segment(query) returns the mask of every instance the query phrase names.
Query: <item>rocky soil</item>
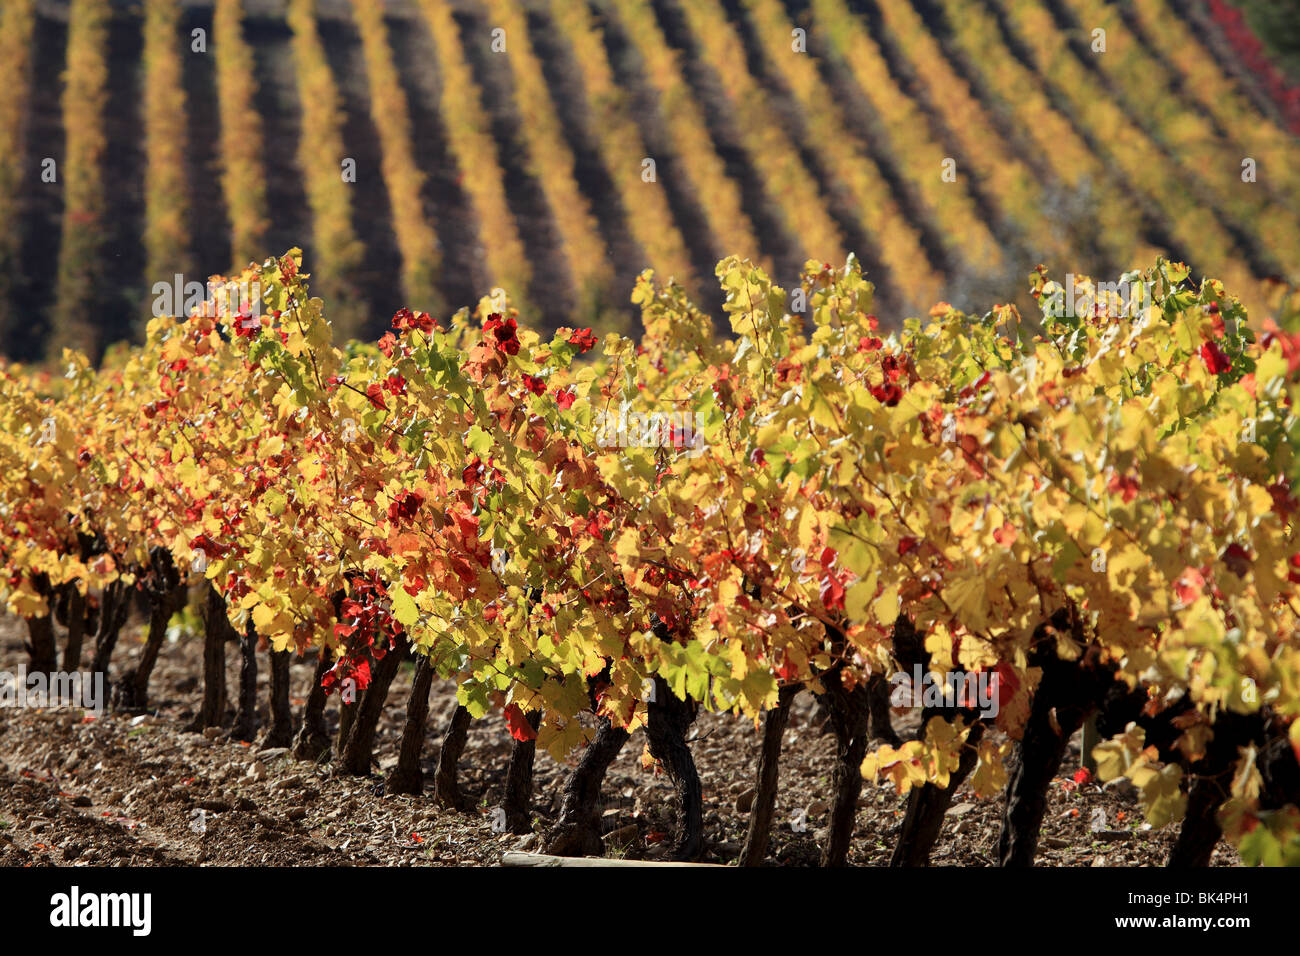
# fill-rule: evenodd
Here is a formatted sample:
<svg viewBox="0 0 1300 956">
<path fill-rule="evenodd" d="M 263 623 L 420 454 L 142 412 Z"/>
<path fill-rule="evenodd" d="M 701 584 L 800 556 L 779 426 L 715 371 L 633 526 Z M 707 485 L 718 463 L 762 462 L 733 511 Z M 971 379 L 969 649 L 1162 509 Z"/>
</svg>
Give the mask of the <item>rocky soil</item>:
<svg viewBox="0 0 1300 956">
<path fill-rule="evenodd" d="M 0 865 L 496 865 L 508 849 L 538 849 L 539 835 L 555 818 L 566 768 L 542 753 L 538 755 L 534 792 L 534 833 L 524 836 L 493 833 L 491 809 L 500 802 L 511 741 L 499 714 L 474 722 L 460 767 L 461 790 L 473 801 L 469 813 L 440 809 L 431 798 L 385 795 L 381 773 L 395 763 L 411 669 L 405 664 L 392 689 L 375 747 L 376 773 L 369 778 L 341 777 L 328 765 L 297 762 L 286 751 L 227 741 L 216 729 L 200 735 L 183 731 L 201 700 L 201 639 L 181 636 L 165 645 L 152 684 L 153 712 L 140 716 L 88 715 L 79 710 L 0 708 Z M 1039 853 L 1039 866 L 1146 866 L 1163 864 L 1175 831 L 1146 829 L 1132 788 L 1073 781 L 1078 765 L 1078 738 L 1053 787 Z M 814 723 L 811 698 L 797 697 L 784 740 L 777 815 L 769 857 L 771 865 L 815 866 L 827 817 L 834 739 Z M 744 838 L 760 734 L 745 720 L 704 713 L 693 727 L 692 749 L 702 779 L 708 862 L 734 863 Z M 672 829 L 673 795 L 665 776 L 643 766 L 644 736 L 638 731 L 612 767 L 603 789 L 607 855 L 646 860 L 664 853 Z M 959 792 L 932 858 L 937 865 L 989 866 L 994 858 L 1001 802 Z M 887 865 L 906 801 L 890 786 L 864 783 L 850 863 Z M 455 701 L 453 684 L 435 684 L 423 761 L 430 779 Z M 0 618 L 0 670 L 14 672 L 26 661 L 21 630 L 12 618 Z M 311 660 L 293 664 L 294 712 L 300 708 L 314 668 Z M 130 627 L 119 645 L 116 671 L 138 653 L 142 634 Z M 1215 854 L 1215 865 L 1237 864 L 1236 852 L 1222 844 Z M 231 697 L 238 683 L 234 647 L 227 653 Z M 259 659 L 260 697 L 266 707 L 268 664 Z M 906 733 L 907 714 L 896 723 Z"/>
</svg>

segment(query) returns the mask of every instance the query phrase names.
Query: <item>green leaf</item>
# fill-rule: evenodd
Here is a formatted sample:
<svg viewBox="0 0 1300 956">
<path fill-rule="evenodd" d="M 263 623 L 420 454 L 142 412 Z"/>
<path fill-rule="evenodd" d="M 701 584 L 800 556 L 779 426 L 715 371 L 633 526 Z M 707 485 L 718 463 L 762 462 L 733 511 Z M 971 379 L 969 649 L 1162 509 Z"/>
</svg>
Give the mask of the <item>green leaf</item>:
<svg viewBox="0 0 1300 956">
<path fill-rule="evenodd" d="M 465 445 L 480 456 L 485 456 L 492 447 L 493 443 L 491 436 L 477 425 L 472 425 L 465 438 Z"/>
<path fill-rule="evenodd" d="M 478 682 L 465 682 L 457 690 L 457 700 L 462 706 L 466 707 L 473 719 L 481 719 L 490 707 L 490 700 L 487 688 Z"/>
</svg>

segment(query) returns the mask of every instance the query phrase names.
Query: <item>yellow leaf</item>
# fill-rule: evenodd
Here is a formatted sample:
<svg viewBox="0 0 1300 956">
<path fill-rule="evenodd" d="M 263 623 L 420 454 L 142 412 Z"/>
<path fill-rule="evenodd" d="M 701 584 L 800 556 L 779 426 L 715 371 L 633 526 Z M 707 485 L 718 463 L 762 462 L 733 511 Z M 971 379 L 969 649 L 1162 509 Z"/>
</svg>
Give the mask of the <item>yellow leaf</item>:
<svg viewBox="0 0 1300 956">
<path fill-rule="evenodd" d="M 818 524 L 817 511 L 811 507 L 805 507 L 800 515 L 797 533 L 799 546 L 807 553 L 812 553 L 817 542 Z"/>
<path fill-rule="evenodd" d="M 971 776 L 971 786 L 977 796 L 984 797 L 995 797 L 1001 793 L 1007 782 L 1008 776 L 1004 764 L 1004 760 L 1011 750 L 1011 741 L 1004 741 L 999 745 L 987 740 L 982 740 L 978 746 L 978 761 L 975 769 Z"/>
<path fill-rule="evenodd" d="M 904 794 L 914 786 L 926 783 L 926 775 L 921 759 L 925 746 L 921 741 L 909 741 L 897 750 L 887 745 L 883 745 L 874 753 L 867 755 L 860 767 L 862 775 L 866 778 L 874 780 L 883 775 L 892 780 L 899 794 Z"/>
<path fill-rule="evenodd" d="M 640 550 L 639 539 L 636 530 L 630 528 L 623 531 L 616 543 L 616 553 L 621 562 L 625 565 L 629 564 L 630 560 L 638 554 Z"/>
<path fill-rule="evenodd" d="M 266 604 L 258 604 L 252 611 L 253 622 L 258 631 L 263 633 L 267 633 L 278 612 L 273 608 Z"/>
<path fill-rule="evenodd" d="M 392 609 L 394 617 L 405 627 L 411 627 L 418 619 L 419 613 L 414 601 L 403 587 L 397 587 L 390 592 L 392 596 Z"/>
<path fill-rule="evenodd" d="M 899 615 L 899 597 L 898 586 L 894 584 L 887 587 L 873 605 L 873 611 L 877 621 L 884 627 L 892 627 Z"/>
<path fill-rule="evenodd" d="M 850 619 L 854 621 L 861 621 L 865 619 L 868 606 L 874 597 L 876 588 L 877 574 L 873 571 L 868 577 L 857 582 L 848 589 L 845 595 L 845 610 Z"/>
<path fill-rule="evenodd" d="M 734 604 L 740 593 L 740 581 L 736 576 L 732 575 L 718 582 L 718 590 L 719 602 L 725 606 L 730 606 Z"/>
<path fill-rule="evenodd" d="M 988 624 L 988 591 L 990 583 L 979 575 L 971 575 L 957 580 L 943 590 L 942 594 L 945 602 L 966 626 L 970 630 L 978 632 L 985 630 Z"/>
</svg>

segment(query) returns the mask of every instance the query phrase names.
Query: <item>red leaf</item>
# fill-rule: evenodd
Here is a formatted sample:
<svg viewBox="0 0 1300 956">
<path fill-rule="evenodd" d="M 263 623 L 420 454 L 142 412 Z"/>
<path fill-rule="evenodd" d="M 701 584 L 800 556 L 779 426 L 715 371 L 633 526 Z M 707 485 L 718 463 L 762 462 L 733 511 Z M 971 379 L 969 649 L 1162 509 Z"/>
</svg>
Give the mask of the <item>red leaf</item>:
<svg viewBox="0 0 1300 956">
<path fill-rule="evenodd" d="M 1127 503 L 1131 502 L 1136 496 L 1140 487 L 1140 483 L 1136 477 L 1126 475 L 1122 476 L 1117 473 L 1112 475 L 1108 485 L 1108 490 L 1113 493 L 1121 493 L 1123 501 Z"/>
<path fill-rule="evenodd" d="M 1219 346 L 1212 342 L 1205 342 L 1200 349 L 1200 354 L 1208 370 L 1213 374 L 1217 375 L 1227 372 L 1231 367 L 1231 361 Z"/>
<path fill-rule="evenodd" d="M 892 382 L 889 383 L 870 387 L 870 392 L 881 403 L 889 407 L 893 407 L 897 405 L 902 398 L 903 392 L 901 388 Z"/>
<path fill-rule="evenodd" d="M 1018 536 L 1018 529 L 1009 522 L 1004 522 L 1004 524 L 993 532 L 993 537 L 997 543 L 1005 547 L 1009 547 L 1014 543 Z"/>
<path fill-rule="evenodd" d="M 1175 582 L 1174 587 L 1175 594 L 1180 604 L 1185 606 L 1191 604 L 1202 594 L 1206 582 L 1204 577 L 1196 568 L 1188 567 Z"/>
<path fill-rule="evenodd" d="M 585 329 L 575 330 L 568 338 L 568 343 L 579 348 L 581 352 L 585 352 L 595 347 L 597 341 L 590 327 Z"/>
<path fill-rule="evenodd" d="M 513 317 L 503 320 L 499 314 L 492 314 L 484 324 L 484 333 L 492 333 L 496 349 L 511 355 L 519 354 L 520 345 L 517 336 L 517 322 Z"/>
<path fill-rule="evenodd" d="M 776 675 L 782 680 L 792 680 L 798 675 L 798 669 L 791 659 L 789 655 L 783 655 L 783 661 L 780 667 L 776 668 Z"/>
<path fill-rule="evenodd" d="M 1248 551 L 1239 544 L 1234 542 L 1225 549 L 1221 558 L 1231 571 L 1239 577 L 1244 577 L 1249 570 L 1253 559 Z"/>
<path fill-rule="evenodd" d="M 413 518 L 422 504 L 424 499 L 418 492 L 407 490 L 402 490 L 388 507 L 387 515 L 390 522 L 398 524 Z"/>
<path fill-rule="evenodd" d="M 371 678 L 370 665 L 368 659 L 362 659 L 357 664 L 353 671 L 352 675 L 356 681 L 357 690 L 364 690 L 368 688 Z"/>
<path fill-rule="evenodd" d="M 1020 685 L 1020 681 L 1011 665 L 1004 661 L 997 664 L 994 668 L 995 686 L 1000 710 L 1008 706 L 1014 697 Z"/>
<path fill-rule="evenodd" d="M 822 602 L 828 610 L 843 610 L 845 590 L 839 576 L 832 571 L 825 573 L 822 582 L 820 592 Z"/>
<path fill-rule="evenodd" d="M 505 708 L 504 713 L 511 735 L 516 741 L 524 742 L 536 739 L 537 733 L 530 724 L 526 716 L 517 704 L 511 703 Z"/>
</svg>

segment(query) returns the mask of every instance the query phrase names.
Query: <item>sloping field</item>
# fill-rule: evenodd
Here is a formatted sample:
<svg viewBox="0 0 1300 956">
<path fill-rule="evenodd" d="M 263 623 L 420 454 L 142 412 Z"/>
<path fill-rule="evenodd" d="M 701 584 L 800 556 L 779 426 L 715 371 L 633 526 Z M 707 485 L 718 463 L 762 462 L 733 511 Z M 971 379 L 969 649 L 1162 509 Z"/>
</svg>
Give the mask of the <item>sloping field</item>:
<svg viewBox="0 0 1300 956">
<path fill-rule="evenodd" d="M 4 352 L 27 359 L 69 343 L 93 351 L 139 333 L 159 282 L 195 281 L 300 244 L 342 331 L 374 334 L 402 304 L 443 313 L 498 286 L 547 325 L 627 322 L 626 292 L 647 266 L 712 302 L 712 264 L 729 254 L 748 255 L 790 282 L 809 255 L 833 262 L 854 251 L 879 289 L 888 325 L 943 298 L 965 307 L 1009 293 L 1039 261 L 1055 272 L 1115 276 L 1164 254 L 1224 280 L 1257 310 L 1266 310 L 1300 258 L 1300 149 L 1270 91 L 1244 71 L 1208 9 L 1190 0 L 608 0 L 574 3 L 563 0 L 10 0 L 3 5 L 0 126 L 0 319 Z"/>
</svg>

